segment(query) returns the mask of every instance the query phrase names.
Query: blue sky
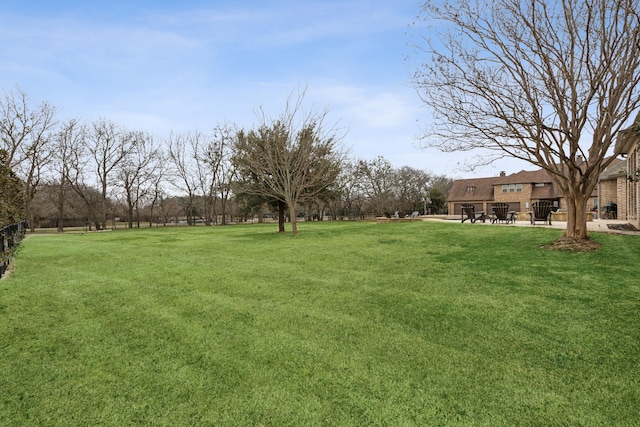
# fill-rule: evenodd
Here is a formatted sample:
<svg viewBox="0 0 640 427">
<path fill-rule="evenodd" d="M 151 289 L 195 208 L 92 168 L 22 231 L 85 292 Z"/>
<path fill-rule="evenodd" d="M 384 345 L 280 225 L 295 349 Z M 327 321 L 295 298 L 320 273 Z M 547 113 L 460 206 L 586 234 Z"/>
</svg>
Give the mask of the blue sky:
<svg viewBox="0 0 640 427">
<path fill-rule="evenodd" d="M 381 155 L 397 167 L 405 165 L 453 177 L 472 176 L 459 168 L 465 156 L 420 149 L 417 138 L 428 123 L 429 113 L 410 84 L 411 68 L 405 58 L 411 51 L 412 35 L 419 30 L 410 26 L 421 8 L 418 0 L 260 1 L 160 1 L 25 1 L 1 0 L 0 8 L 0 91 L 9 92 L 17 85 L 35 102 L 45 100 L 57 107 L 61 119 L 76 117 L 89 121 L 105 118 L 132 129 L 147 131 L 159 137 L 173 131 L 208 130 L 226 121 L 250 128 L 257 122 L 255 112 L 260 107 L 274 117 L 282 111 L 287 97 L 306 87 L 307 106 L 329 111 L 328 121 L 348 130 L 343 143 L 353 158 L 371 159 Z M 500 170 L 515 172 L 527 167 L 503 162 L 475 173 L 494 176 Z"/>
</svg>

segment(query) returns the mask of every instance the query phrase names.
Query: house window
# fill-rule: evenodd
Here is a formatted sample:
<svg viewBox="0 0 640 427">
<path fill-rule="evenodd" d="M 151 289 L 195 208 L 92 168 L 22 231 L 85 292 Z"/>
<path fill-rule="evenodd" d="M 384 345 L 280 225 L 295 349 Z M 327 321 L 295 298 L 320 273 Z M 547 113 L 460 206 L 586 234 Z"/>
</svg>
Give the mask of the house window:
<svg viewBox="0 0 640 427">
<path fill-rule="evenodd" d="M 502 186 L 502 193 L 513 192 L 522 192 L 522 184 L 508 184 L 510 185 L 505 184 L 503 185 Z"/>
<path fill-rule="evenodd" d="M 474 192 L 475 188 L 475 186 L 467 186 L 467 192 Z"/>
<path fill-rule="evenodd" d="M 545 184 L 543 183 L 535 183 L 535 187 L 544 187 Z"/>
</svg>

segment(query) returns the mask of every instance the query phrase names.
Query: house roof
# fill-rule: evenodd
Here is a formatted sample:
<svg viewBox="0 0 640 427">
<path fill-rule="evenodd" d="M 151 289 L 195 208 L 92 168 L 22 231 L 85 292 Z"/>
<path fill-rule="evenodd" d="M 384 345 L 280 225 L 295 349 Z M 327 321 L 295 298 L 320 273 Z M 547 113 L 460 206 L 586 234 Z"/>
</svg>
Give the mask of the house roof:
<svg viewBox="0 0 640 427">
<path fill-rule="evenodd" d="M 491 177 L 489 178 L 485 178 L 463 179 L 454 181 L 451 189 L 448 195 L 448 200 L 453 201 L 459 201 L 463 202 L 465 201 L 488 200 L 493 200 L 493 187 L 496 177 Z M 474 192 L 467 191 L 468 187 L 474 187 Z"/>
<path fill-rule="evenodd" d="M 496 185 L 507 184 L 551 183 L 552 182 L 548 172 L 542 169 L 534 171 L 527 171 L 523 170 L 513 174 L 499 177 L 498 176 L 495 182 Z"/>
<path fill-rule="evenodd" d="M 527 171 L 523 170 L 513 174 L 495 177 L 464 179 L 454 181 L 453 185 L 448 196 L 448 201 L 461 202 L 468 202 L 482 200 L 489 201 L 494 199 L 494 186 L 498 185 L 513 184 L 548 184 L 540 187 L 534 187 L 532 194 L 532 198 L 541 199 L 560 198 L 562 194 L 555 190 L 548 172 L 543 169 L 532 171 Z M 475 187 L 473 192 L 467 191 L 468 187 Z"/>
<path fill-rule="evenodd" d="M 531 199 L 549 199 L 560 198 L 561 194 L 556 191 L 554 186 L 550 185 L 547 185 L 539 187 L 533 187 L 532 192 Z"/>
<path fill-rule="evenodd" d="M 463 179 L 454 181 L 453 185 L 448 195 L 448 200 L 455 202 L 489 201 L 494 200 L 494 186 L 509 184 L 546 184 L 542 186 L 534 186 L 532 193 L 532 199 L 551 199 L 563 197 L 552 183 L 549 173 L 543 169 L 539 169 L 534 171 L 527 171 L 523 170 L 513 174 L 494 177 Z M 599 181 L 614 179 L 620 176 L 626 176 L 626 160 L 617 158 L 600 174 Z M 636 133 L 636 138 L 633 142 L 640 141 L 640 134 Z M 474 187 L 474 191 L 468 191 L 468 187 Z M 640 124 L 640 113 L 637 120 Z M 596 195 L 595 189 L 592 195 Z"/>
<path fill-rule="evenodd" d="M 640 124 L 640 111 L 635 120 L 633 125 L 626 129 L 620 131 L 617 137 L 615 147 L 615 151 L 619 153 L 629 153 L 633 148 L 633 144 L 640 142 L 640 133 L 638 130 L 638 124 Z"/>
<path fill-rule="evenodd" d="M 600 181 L 604 181 L 616 178 L 620 176 L 627 176 L 627 165 L 625 159 L 616 158 L 612 162 L 601 174 L 599 178 Z"/>
</svg>

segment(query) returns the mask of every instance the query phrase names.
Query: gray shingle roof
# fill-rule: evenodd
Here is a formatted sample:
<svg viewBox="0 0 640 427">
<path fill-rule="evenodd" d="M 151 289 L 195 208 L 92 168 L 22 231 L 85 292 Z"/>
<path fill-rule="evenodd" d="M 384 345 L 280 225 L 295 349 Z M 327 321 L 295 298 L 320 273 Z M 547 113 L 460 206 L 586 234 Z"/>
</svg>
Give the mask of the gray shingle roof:
<svg viewBox="0 0 640 427">
<path fill-rule="evenodd" d="M 493 200 L 493 187 L 496 177 L 492 177 L 486 178 L 463 179 L 454 181 L 453 185 L 448 195 L 448 200 L 461 202 L 483 200 Z M 467 191 L 468 187 L 474 187 L 474 191 L 472 192 Z"/>
<path fill-rule="evenodd" d="M 548 173 L 541 169 L 536 171 L 527 171 L 523 170 L 513 174 L 503 176 L 483 178 L 462 179 L 454 181 L 453 185 L 448 196 L 449 201 L 459 202 L 481 200 L 485 200 L 489 201 L 494 199 L 493 190 L 494 192 L 494 185 L 515 184 L 552 183 Z M 467 187 L 476 187 L 473 192 L 467 191 Z M 544 188 L 552 188 L 552 186 L 545 186 Z M 560 197 L 558 196 L 548 196 L 551 197 Z"/>
</svg>

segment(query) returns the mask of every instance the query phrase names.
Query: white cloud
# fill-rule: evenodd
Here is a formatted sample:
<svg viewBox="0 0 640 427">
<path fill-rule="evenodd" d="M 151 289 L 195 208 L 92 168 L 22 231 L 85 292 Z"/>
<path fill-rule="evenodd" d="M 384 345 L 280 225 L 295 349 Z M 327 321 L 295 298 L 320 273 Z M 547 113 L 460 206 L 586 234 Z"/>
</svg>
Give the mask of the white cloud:
<svg viewBox="0 0 640 427">
<path fill-rule="evenodd" d="M 218 123 L 231 120 L 244 127 L 253 126 L 257 120 L 254 111 L 262 106 L 268 114 L 278 115 L 284 106 L 287 96 L 307 86 L 307 105 L 328 110 L 328 121 L 348 130 L 344 145 L 352 146 L 354 155 L 364 158 L 385 157 L 397 166 L 407 165 L 435 171 L 452 169 L 446 162 L 454 156 L 420 150 L 414 138 L 422 131 L 416 121 L 428 115 L 413 89 L 405 84 L 408 74 L 402 63 L 403 34 L 420 7 L 414 0 L 395 1 L 369 0 L 196 2 L 186 0 L 182 2 L 159 2 L 145 8 L 134 2 L 110 4 L 108 17 L 101 16 L 108 6 L 93 13 L 88 5 L 80 13 L 60 5 L 36 16 L 21 9 L 18 4 L 0 14 L 0 78 L 6 91 L 17 83 L 35 100 L 45 100 L 60 107 L 62 118 L 77 117 L 88 120 L 106 118 L 128 127 L 157 134 L 196 129 L 206 131 Z"/>
<path fill-rule="evenodd" d="M 395 92 L 386 88 L 337 85 L 328 84 L 317 88 L 312 88 L 315 97 L 326 100 L 329 105 L 339 111 L 353 123 L 370 128 L 388 128 L 414 126 L 419 110 L 419 104 L 408 88 L 399 87 Z"/>
</svg>

